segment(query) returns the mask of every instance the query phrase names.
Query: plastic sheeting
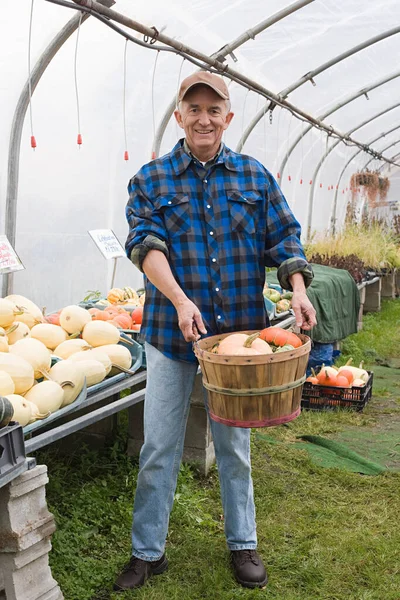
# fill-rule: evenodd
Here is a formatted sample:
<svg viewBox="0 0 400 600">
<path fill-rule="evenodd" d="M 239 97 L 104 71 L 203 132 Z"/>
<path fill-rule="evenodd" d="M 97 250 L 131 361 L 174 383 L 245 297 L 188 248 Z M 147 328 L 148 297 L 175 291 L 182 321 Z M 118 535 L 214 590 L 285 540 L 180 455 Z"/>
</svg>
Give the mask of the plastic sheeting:
<svg viewBox="0 0 400 600">
<path fill-rule="evenodd" d="M 25 117 L 20 160 L 16 248 L 27 270 L 14 274 L 14 289 L 51 308 L 82 299 L 87 290 L 108 291 L 113 265 L 104 260 L 87 233 L 89 229 L 112 228 L 123 244 L 127 233 L 124 210 L 127 199 L 126 187 L 130 177 L 150 158 L 155 132 L 182 79 L 197 68 L 172 53 L 159 53 L 153 89 L 151 85 L 156 51 L 129 43 L 127 50 L 126 124 L 130 161 L 124 162 L 123 93 L 123 63 L 125 39 L 91 17 L 81 25 L 77 58 L 77 76 L 83 145 L 79 150 L 75 140 L 78 132 L 74 77 L 75 32 L 50 63 L 33 96 L 32 108 L 37 150 L 30 149 L 29 112 Z M 387 0 L 372 4 L 356 0 L 315 0 L 242 45 L 234 52 L 237 62 L 229 55 L 227 63 L 276 93 L 293 84 L 303 75 L 353 47 L 396 26 L 400 16 L 398 0 Z M 317 118 L 350 95 L 398 71 L 399 76 L 369 92 L 330 115 L 325 122 L 346 133 L 370 118 L 370 122 L 352 135 L 365 144 L 382 135 L 372 146 L 378 151 L 399 139 L 400 128 L 386 136 L 385 132 L 400 124 L 400 106 L 374 120 L 375 116 L 396 103 L 400 91 L 399 37 L 398 33 L 351 56 L 315 77 L 315 86 L 308 82 L 289 94 L 288 100 Z M 137 2 L 118 0 L 113 9 L 157 29 L 201 51 L 209 55 L 268 17 L 292 3 L 280 0 L 221 0 L 217 3 L 210 0 Z M 0 196 L 1 226 L 4 231 L 9 136 L 15 107 L 27 76 L 30 1 L 2 0 L 0 27 L 0 95 Z M 311 179 L 318 161 L 333 141 L 314 129 L 305 136 L 290 156 L 280 183 L 298 219 L 306 229 Z M 294 139 L 307 127 L 283 109 L 276 108 L 271 116 L 258 122 L 242 149 L 262 161 L 275 176 Z M 316 181 L 311 229 L 322 230 L 329 225 L 336 184 L 344 165 L 358 149 L 339 144 L 324 163 Z M 40 0 L 34 2 L 31 55 L 32 67 L 60 28 L 77 12 Z M 246 128 L 266 100 L 236 83 L 229 84 L 235 116 L 224 140 L 234 150 Z M 343 221 L 351 173 L 361 168 L 372 158 L 361 151 L 345 171 L 339 188 L 337 216 L 339 224 Z M 118 261 L 116 285 L 141 286 L 141 275 L 126 258 Z M 168 152 L 182 133 L 171 120 L 161 142 L 161 153 Z M 400 185 L 397 168 L 384 169 L 393 180 L 389 200 L 397 200 Z M 385 153 L 389 158 L 400 151 L 396 144 Z M 376 160 L 369 165 L 370 169 L 382 166 Z"/>
</svg>

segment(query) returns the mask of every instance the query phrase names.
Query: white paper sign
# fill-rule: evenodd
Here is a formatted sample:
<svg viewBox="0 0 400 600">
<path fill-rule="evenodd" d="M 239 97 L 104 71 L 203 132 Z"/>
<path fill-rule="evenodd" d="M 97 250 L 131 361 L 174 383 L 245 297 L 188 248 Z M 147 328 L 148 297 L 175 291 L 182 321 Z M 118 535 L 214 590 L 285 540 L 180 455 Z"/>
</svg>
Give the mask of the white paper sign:
<svg viewBox="0 0 400 600">
<path fill-rule="evenodd" d="M 5 235 L 0 235 L 0 273 L 5 274 L 25 269 L 25 268 L 9 241 Z"/>
<path fill-rule="evenodd" d="M 92 230 L 88 232 L 103 255 L 106 259 L 110 259 L 120 257 L 126 257 L 126 254 L 122 246 L 112 230 L 108 229 L 100 229 L 96 230 Z"/>
</svg>

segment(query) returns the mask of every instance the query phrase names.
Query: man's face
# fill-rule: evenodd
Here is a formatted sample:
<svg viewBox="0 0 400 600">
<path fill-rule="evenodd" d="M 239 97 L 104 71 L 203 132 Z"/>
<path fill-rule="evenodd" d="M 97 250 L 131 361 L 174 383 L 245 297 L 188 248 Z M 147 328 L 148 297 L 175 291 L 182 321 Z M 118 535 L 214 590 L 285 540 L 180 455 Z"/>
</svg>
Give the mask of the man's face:
<svg viewBox="0 0 400 600">
<path fill-rule="evenodd" d="M 226 101 L 219 96 L 213 89 L 207 86 L 199 84 L 190 90 L 185 96 L 180 105 L 180 110 L 175 111 L 175 117 L 180 127 L 185 131 L 186 139 L 190 149 L 196 157 L 204 160 L 208 160 L 216 154 L 219 148 L 224 130 L 228 127 L 233 117 L 233 113 L 228 111 Z"/>
</svg>

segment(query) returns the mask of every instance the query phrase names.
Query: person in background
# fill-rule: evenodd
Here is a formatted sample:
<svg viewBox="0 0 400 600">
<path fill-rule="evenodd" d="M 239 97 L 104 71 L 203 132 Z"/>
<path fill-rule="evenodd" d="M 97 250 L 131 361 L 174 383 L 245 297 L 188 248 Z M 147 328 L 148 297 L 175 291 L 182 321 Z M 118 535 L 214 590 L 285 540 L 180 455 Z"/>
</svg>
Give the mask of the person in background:
<svg viewBox="0 0 400 600">
<path fill-rule="evenodd" d="M 278 267 L 278 278 L 283 288 L 293 291 L 292 303 L 298 327 L 309 331 L 316 323 L 315 311 L 306 294 L 306 287 L 311 283 L 313 275 L 300 243 L 300 228 L 275 180 L 265 167 L 252 157 L 233 152 L 222 143 L 222 136 L 233 118 L 227 86 L 221 77 L 204 71 L 199 71 L 183 80 L 180 86 L 175 117 L 185 135 L 169 153 L 143 166 L 129 183 L 129 199 L 126 211 L 129 228 L 126 249 L 131 260 L 145 275 L 146 297 L 142 324 L 147 364 L 147 384 L 144 408 L 144 442 L 140 455 L 140 467 L 134 504 L 132 538 L 132 557 L 116 580 L 114 589 L 121 591 L 142 586 L 149 577 L 164 572 L 168 565 L 164 549 L 182 454 L 191 393 L 198 366 L 191 344 L 202 336 L 244 330 L 262 329 L 269 324 L 262 295 L 266 266 Z M 267 582 L 266 570 L 258 553 L 250 453 L 250 429 L 230 427 L 210 420 L 219 474 L 226 540 L 236 581 L 247 588 L 263 587 Z"/>
</svg>

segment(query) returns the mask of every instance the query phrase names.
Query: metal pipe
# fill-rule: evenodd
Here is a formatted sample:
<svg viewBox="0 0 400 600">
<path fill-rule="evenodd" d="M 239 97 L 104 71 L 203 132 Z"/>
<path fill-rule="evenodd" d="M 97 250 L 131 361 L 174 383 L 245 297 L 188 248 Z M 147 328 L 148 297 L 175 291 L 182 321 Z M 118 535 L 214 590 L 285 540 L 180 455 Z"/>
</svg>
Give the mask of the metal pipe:
<svg viewBox="0 0 400 600">
<path fill-rule="evenodd" d="M 332 227 L 336 220 L 337 199 L 339 190 L 339 188 L 340 182 L 345 171 L 350 163 L 354 160 L 356 156 L 362 152 L 362 149 L 360 149 L 351 157 L 345 165 L 339 176 L 339 178 L 336 185 L 334 201 L 331 220 L 332 225 Z M 373 143 L 379 139 L 382 135 L 381 133 L 379 136 L 370 142 L 368 143 Z M 400 126 L 396 126 L 392 131 L 396 129 L 400 128 Z"/>
<path fill-rule="evenodd" d="M 8 158 L 8 173 L 6 197 L 5 232 L 12 246 L 15 246 L 19 174 L 19 166 L 21 139 L 25 116 L 29 105 L 29 78 L 21 92 L 14 113 L 10 134 Z M 31 72 L 30 80 L 32 95 L 49 64 L 56 54 L 66 41 L 78 28 L 80 19 L 82 24 L 90 16 L 77 14 L 72 17 L 53 39 L 44 51 L 34 66 Z M 12 293 L 13 279 L 13 272 L 2 276 L 2 297 Z M 114 0 L 99 0 L 110 6 L 114 4 Z"/>
<path fill-rule="evenodd" d="M 320 121 L 278 95 L 239 72 L 204 54 L 170 37 L 158 32 L 156 29 L 147 27 L 142 24 L 111 9 L 104 7 L 95 0 L 72 0 L 75 4 L 86 7 L 96 11 L 105 16 L 141 33 L 151 39 L 155 39 L 184 53 L 204 62 L 205 66 L 211 67 L 211 69 L 220 74 L 224 74 L 233 81 L 235 81 L 273 101 L 276 104 L 285 107 L 295 115 L 313 124 L 319 128 L 327 132 L 327 134 L 336 137 L 345 138 L 344 134 Z M 347 136 L 346 141 L 360 147 L 365 151 L 377 157 L 381 158 L 379 154 L 371 148 Z"/>
<path fill-rule="evenodd" d="M 400 140 L 398 140 L 393 143 L 389 145 L 384 148 L 383 148 L 381 152 L 383 152 L 397 144 L 400 143 Z M 375 159 L 371 159 L 365 164 L 364 169 L 366 169 L 372 160 L 374 160 Z M 397 126 L 396 128 L 393 129 L 397 129 Z"/>
<path fill-rule="evenodd" d="M 309 199 L 307 213 L 307 239 L 309 239 L 311 234 L 312 216 L 313 207 L 314 201 L 315 183 L 319 172 L 322 166 L 326 159 L 338 144 L 342 141 L 338 140 L 328 149 L 320 160 L 316 167 L 312 177 L 312 182 L 309 195 Z M 381 116 L 400 106 L 400 102 L 399 102 L 369 118 L 347 132 L 347 135 L 351 135 L 353 132 L 358 130 L 375 120 Z M 334 227 L 333 232 L 334 234 Z"/>
<path fill-rule="evenodd" d="M 226 45 L 210 56 L 222 62 L 223 62 L 226 56 L 233 53 L 233 51 L 250 39 L 254 39 L 256 35 L 260 33 L 281 20 L 314 1 L 315 0 L 303 0 L 297 1 L 263 21 L 251 29 L 242 34 L 232 42 Z M 176 96 L 174 95 L 163 116 L 158 126 L 153 143 L 153 151 L 155 156 L 159 156 L 160 148 L 165 131 L 176 107 Z"/>
</svg>

